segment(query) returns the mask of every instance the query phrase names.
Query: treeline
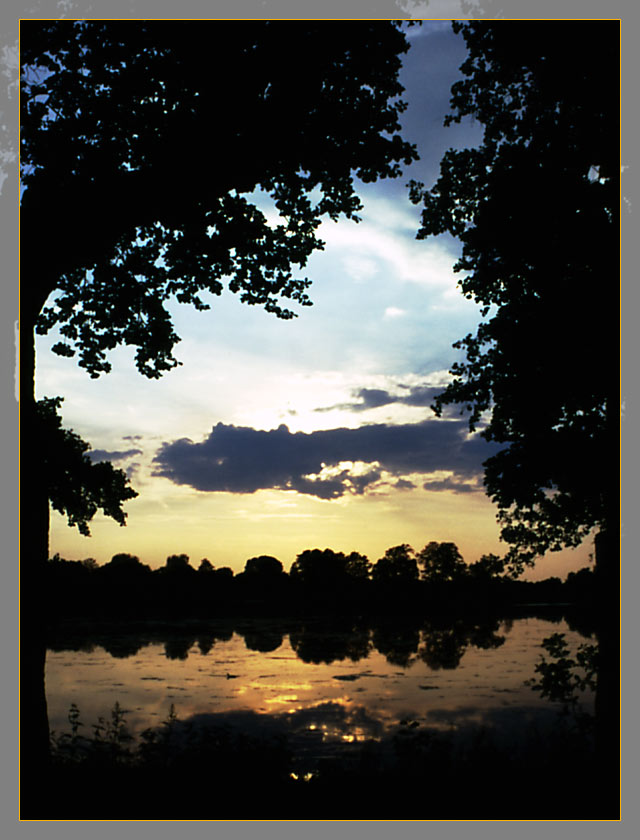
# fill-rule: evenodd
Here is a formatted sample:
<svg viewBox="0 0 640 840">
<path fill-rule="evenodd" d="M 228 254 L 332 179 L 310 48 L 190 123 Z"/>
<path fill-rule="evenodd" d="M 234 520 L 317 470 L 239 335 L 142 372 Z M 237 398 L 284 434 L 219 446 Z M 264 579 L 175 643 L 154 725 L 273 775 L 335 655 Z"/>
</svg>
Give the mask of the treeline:
<svg viewBox="0 0 640 840">
<path fill-rule="evenodd" d="M 418 553 L 406 544 L 390 548 L 375 564 L 358 552 L 346 554 L 328 549 L 308 549 L 299 554 L 287 574 L 278 558 L 266 554 L 248 559 L 242 572 L 235 574 L 230 567 L 217 568 L 205 557 L 194 567 L 186 554 L 168 556 L 163 567 L 153 570 L 134 555 L 119 552 L 108 563 L 100 565 L 92 557 L 79 561 L 68 561 L 56 554 L 47 564 L 48 619 L 70 616 L 105 616 L 146 617 L 160 616 L 211 617 L 229 615 L 240 610 L 259 613 L 296 612 L 397 612 L 445 609 L 463 611 L 480 611 L 500 605 L 520 603 L 578 603 L 589 606 L 595 598 L 592 572 L 588 569 L 570 573 L 565 583 L 555 576 L 535 583 L 516 580 L 508 576 L 502 560 L 494 554 L 483 555 L 476 563 L 466 564 L 455 544 L 430 542 Z"/>
</svg>

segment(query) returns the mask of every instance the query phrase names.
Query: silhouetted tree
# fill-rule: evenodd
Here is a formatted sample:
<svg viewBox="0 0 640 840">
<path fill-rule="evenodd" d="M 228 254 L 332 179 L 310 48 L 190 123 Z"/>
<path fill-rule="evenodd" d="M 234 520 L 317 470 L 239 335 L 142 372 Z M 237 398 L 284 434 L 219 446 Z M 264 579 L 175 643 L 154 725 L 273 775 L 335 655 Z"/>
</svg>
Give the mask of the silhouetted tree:
<svg viewBox="0 0 640 840">
<path fill-rule="evenodd" d="M 462 240 L 463 251 L 455 269 L 465 273 L 459 284 L 465 296 L 481 304 L 483 321 L 474 335 L 468 335 L 456 344 L 467 357 L 452 367 L 453 380 L 434 405 L 438 414 L 451 403 L 470 411 L 470 427 L 503 447 L 485 462 L 485 486 L 497 506 L 502 538 L 511 546 L 506 559 L 517 573 L 545 552 L 578 545 L 594 530 L 599 602 L 598 742 L 603 786 L 607 785 L 609 813 L 616 815 L 619 805 L 619 510 L 619 299 L 620 154 L 619 150 L 620 20 L 596 22 L 454 22 L 454 29 L 463 34 L 470 53 L 461 68 L 466 78 L 453 86 L 450 122 L 472 117 L 484 125 L 483 142 L 475 149 L 449 150 L 442 160 L 440 178 L 429 191 L 414 182 L 411 199 L 425 204 L 419 238 L 448 232 Z"/>
<path fill-rule="evenodd" d="M 371 575 L 374 582 L 381 583 L 388 583 L 405 584 L 412 583 L 418 580 L 418 567 L 413 549 L 407 543 L 387 549 L 383 557 L 379 559 L 373 567 Z"/>
<path fill-rule="evenodd" d="M 98 510 L 124 526 L 126 517 L 122 507 L 124 502 L 137 496 L 124 472 L 115 468 L 108 462 L 93 463 L 89 455 L 90 445 L 72 430 L 64 428 L 59 414 L 62 398 L 44 398 L 36 402 L 32 396 L 21 403 L 22 438 L 21 457 L 21 560 L 20 564 L 21 584 L 21 719 L 31 721 L 20 744 L 25 756 L 38 754 L 40 762 L 45 762 L 49 739 L 44 681 L 45 648 L 43 623 L 53 607 L 44 578 L 49 548 L 49 505 L 67 518 L 68 524 L 87 537 L 90 533 L 89 523 Z M 25 592 L 30 596 L 24 601 Z"/>
<path fill-rule="evenodd" d="M 342 585 L 346 579 L 346 558 L 342 552 L 336 552 L 330 549 L 315 549 L 302 551 L 296 558 L 291 567 L 289 574 L 292 581 L 297 581 L 309 588 L 325 589 Z"/>
<path fill-rule="evenodd" d="M 458 582 L 467 575 L 467 567 L 455 543 L 445 542 L 439 543 L 431 540 L 417 555 L 417 561 L 421 569 L 421 579 L 431 583 Z"/>
<path fill-rule="evenodd" d="M 261 581 L 277 579 L 281 577 L 283 570 L 282 564 L 277 558 L 266 555 L 261 555 L 250 559 L 246 561 L 244 571 L 246 575 L 254 579 L 260 579 Z"/>
<path fill-rule="evenodd" d="M 98 569 L 99 565 L 96 559 L 91 557 L 88 557 L 81 561 L 83 566 L 89 570 L 94 571 Z"/>
<path fill-rule="evenodd" d="M 207 558 L 203 558 L 200 562 L 197 571 L 203 573 L 209 573 L 214 571 L 214 567 L 211 563 Z"/>
<path fill-rule="evenodd" d="M 100 568 L 98 572 L 100 583 L 97 593 L 102 608 L 115 615 L 121 615 L 136 616 L 144 610 L 143 604 L 147 602 L 150 597 L 150 586 L 153 579 L 153 574 L 149 566 L 141 562 L 137 556 L 127 553 L 120 553 L 113 555 L 110 561 Z"/>
<path fill-rule="evenodd" d="M 80 533 L 86 536 L 90 535 L 89 523 L 99 509 L 123 526 L 127 516 L 122 509 L 123 502 L 138 495 L 130 486 L 126 474 L 108 462 L 93 463 L 88 453 L 92 447 L 73 431 L 62 427 L 62 418 L 57 414 L 63 399 L 46 397 L 36 403 L 40 437 L 38 443 L 43 455 L 40 465 L 39 482 L 53 508 L 67 517 L 68 525 L 77 527 Z M 29 508 L 24 512 L 29 517 Z"/>
<path fill-rule="evenodd" d="M 118 553 L 112 556 L 111 560 L 102 567 L 105 570 L 111 571 L 114 570 L 148 569 L 149 567 L 141 563 L 139 557 L 128 553 Z"/>
<path fill-rule="evenodd" d="M 453 27 L 464 36 L 469 52 L 461 68 L 466 78 L 453 86 L 451 123 L 471 116 L 484 125 L 484 139 L 477 148 L 448 151 L 442 160 L 440 178 L 430 191 L 413 183 L 412 199 L 425 204 L 419 238 L 449 232 L 460 239 L 464 248 L 455 270 L 466 272 L 459 284 L 465 296 L 479 302 L 485 319 L 475 333 L 454 345 L 466 351 L 466 361 L 453 364 L 453 381 L 434 403 L 438 415 L 447 404 L 459 404 L 469 411 L 471 430 L 482 422 L 482 436 L 505 446 L 484 464 L 487 493 L 497 505 L 503 539 L 511 545 L 507 559 L 517 571 L 546 551 L 579 544 L 594 527 L 602 535 L 595 550 L 601 563 L 608 535 L 613 544 L 608 561 L 617 580 L 618 480 L 618 383 L 619 311 L 617 293 L 602 295 L 603 284 L 612 281 L 618 289 L 619 147 L 619 22 L 505 23 L 454 22 Z M 610 596 L 617 601 L 615 583 Z"/>
<path fill-rule="evenodd" d="M 209 307 L 199 293 L 221 294 L 224 278 L 245 303 L 261 305 L 281 318 L 293 317 L 283 300 L 308 305 L 307 280 L 292 277 L 293 266 L 304 266 L 310 254 L 323 245 L 314 233 L 323 217 L 355 219 L 360 203 L 354 191 L 353 176 L 369 181 L 400 175 L 400 162 L 409 163 L 417 154 L 398 134 L 400 54 L 409 48 L 398 22 L 362 21 L 354 25 L 322 22 L 202 22 L 25 20 L 21 24 L 22 111 L 21 308 L 21 425 L 30 453 L 22 462 L 21 616 L 25 626 L 37 627 L 48 538 L 48 497 L 39 477 L 46 453 L 34 396 L 35 354 L 33 333 L 59 328 L 58 354 L 76 357 L 93 378 L 110 369 L 105 353 L 121 343 L 136 347 L 136 365 L 143 375 L 154 378 L 178 364 L 172 352 L 178 339 L 164 304 L 172 298 L 201 310 Z M 22 698 L 43 697 L 43 646 L 22 645 Z M 40 740 L 40 758 L 46 758 L 48 739 L 42 702 L 22 710 Z M 248 196 L 260 188 L 271 196 L 284 221 L 272 227 Z M 37 763 L 38 756 L 24 743 L 22 768 Z"/>
<path fill-rule="evenodd" d="M 171 555 L 166 558 L 165 567 L 164 567 L 167 572 L 174 573 L 187 573 L 195 571 L 191 565 L 190 566 L 189 557 L 185 554 L 180 554 L 178 555 Z"/>
<path fill-rule="evenodd" d="M 348 577 L 353 581 L 364 581 L 369 579 L 371 574 L 372 564 L 366 556 L 354 551 L 345 556 L 345 570 Z"/>
<path fill-rule="evenodd" d="M 468 565 L 468 571 L 469 577 L 476 582 L 484 583 L 500 579 L 504 573 L 505 569 L 505 560 L 497 555 L 490 553 L 481 556 L 479 560 Z"/>
</svg>

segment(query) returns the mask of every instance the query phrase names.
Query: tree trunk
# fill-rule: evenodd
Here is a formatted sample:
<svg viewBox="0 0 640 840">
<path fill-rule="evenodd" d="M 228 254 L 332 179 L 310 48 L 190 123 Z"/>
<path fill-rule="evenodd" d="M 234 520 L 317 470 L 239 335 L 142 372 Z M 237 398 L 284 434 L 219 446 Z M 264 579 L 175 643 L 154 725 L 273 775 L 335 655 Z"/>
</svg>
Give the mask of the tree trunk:
<svg viewBox="0 0 640 840">
<path fill-rule="evenodd" d="M 599 603 L 597 607 L 596 628 L 598 647 L 598 668 L 595 706 L 596 728 L 596 753 L 602 802 L 606 811 L 599 818 L 608 819 L 619 818 L 620 806 L 620 583 L 619 542 L 614 539 L 612 530 L 601 530 L 595 540 L 595 570 Z"/>
<path fill-rule="evenodd" d="M 21 329 L 21 403 L 20 540 L 20 781 L 21 819 L 37 817 L 49 761 L 49 729 L 45 688 L 46 623 L 48 606 L 45 595 L 45 575 L 48 556 L 49 518 L 48 490 L 43 472 L 43 457 L 34 390 L 35 353 L 33 328 Z"/>
</svg>

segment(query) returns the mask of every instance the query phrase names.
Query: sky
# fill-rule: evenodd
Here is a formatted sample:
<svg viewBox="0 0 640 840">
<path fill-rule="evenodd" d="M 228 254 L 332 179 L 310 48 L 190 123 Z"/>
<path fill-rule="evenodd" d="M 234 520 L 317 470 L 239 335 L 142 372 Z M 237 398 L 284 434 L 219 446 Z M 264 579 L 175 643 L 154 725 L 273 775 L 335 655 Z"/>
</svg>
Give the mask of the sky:
<svg viewBox="0 0 640 840">
<path fill-rule="evenodd" d="M 248 558 L 265 553 L 279 558 L 287 571 L 298 553 L 313 547 L 362 552 L 375 562 L 389 547 L 406 542 L 418 551 L 431 540 L 455 542 L 468 563 L 489 552 L 504 554 L 493 506 L 482 490 L 482 462 L 496 450 L 478 436 L 469 436 L 467 421 L 453 410 L 438 420 L 430 407 L 458 353 L 450 345 L 477 327 L 480 309 L 461 295 L 453 268 L 459 253 L 459 244 L 448 235 L 416 241 L 421 209 L 410 203 L 406 186 L 410 177 L 433 185 L 446 148 L 474 145 L 481 139 L 481 126 L 470 121 L 444 128 L 450 92 L 465 54 L 464 42 L 446 22 L 429 22 L 409 30 L 411 48 L 404 60 L 401 78 L 408 107 L 402 118 L 404 138 L 417 145 L 420 158 L 397 179 L 359 186 L 362 222 L 326 220 L 318 232 L 326 247 L 312 256 L 301 274 L 312 280 L 312 307 L 299 308 L 299 317 L 287 322 L 240 302 L 230 291 L 211 299 L 212 310 L 201 313 L 178 303 L 169 306 L 180 341 L 175 353 L 183 365 L 151 381 L 136 373 L 132 350 L 120 347 L 110 355 L 113 371 L 93 381 L 74 361 L 49 352 L 57 334 L 37 338 L 37 397 L 61 395 L 63 422 L 92 444 L 94 459 L 108 459 L 127 472 L 139 496 L 126 504 L 126 528 L 99 514 L 91 524 L 92 537 L 83 537 L 58 514 L 52 512 L 50 551 L 75 560 L 92 557 L 104 564 L 116 552 L 130 552 L 155 569 L 171 554 L 186 553 L 195 567 L 203 557 L 240 573 Z M 565 574 L 589 564 L 590 544 L 547 556 L 526 577 L 533 579 Z M 277 216 L 266 197 L 256 197 L 268 218 Z"/>
</svg>

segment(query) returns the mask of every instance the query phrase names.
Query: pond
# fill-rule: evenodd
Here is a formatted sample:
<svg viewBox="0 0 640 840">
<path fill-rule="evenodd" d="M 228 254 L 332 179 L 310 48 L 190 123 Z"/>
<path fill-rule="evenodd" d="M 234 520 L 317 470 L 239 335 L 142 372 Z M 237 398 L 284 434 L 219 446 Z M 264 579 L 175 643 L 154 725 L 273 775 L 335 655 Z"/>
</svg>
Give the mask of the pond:
<svg viewBox="0 0 640 840">
<path fill-rule="evenodd" d="M 126 726 L 135 739 L 147 728 L 161 726 L 173 709 L 180 722 L 195 726 L 222 726 L 258 736 L 285 736 L 294 751 L 297 773 L 311 773 L 319 760 L 338 755 L 350 745 L 385 741 L 404 727 L 425 729 L 459 735 L 482 726 L 509 743 L 553 724 L 559 709 L 527 685 L 542 654 L 541 641 L 554 633 L 564 633 L 572 651 L 586 639 L 564 620 L 530 617 L 474 621 L 370 621 L 351 619 L 274 621 L 210 622 L 205 625 L 151 625 L 130 631 L 108 629 L 88 634 L 57 633 L 47 654 L 46 679 L 50 725 L 55 732 L 69 731 L 68 714 L 71 703 L 79 707 L 83 734 L 89 736 L 98 718 L 108 719 L 116 701 L 125 713 Z M 582 705 L 591 712 L 593 698 L 586 695 Z"/>
</svg>

